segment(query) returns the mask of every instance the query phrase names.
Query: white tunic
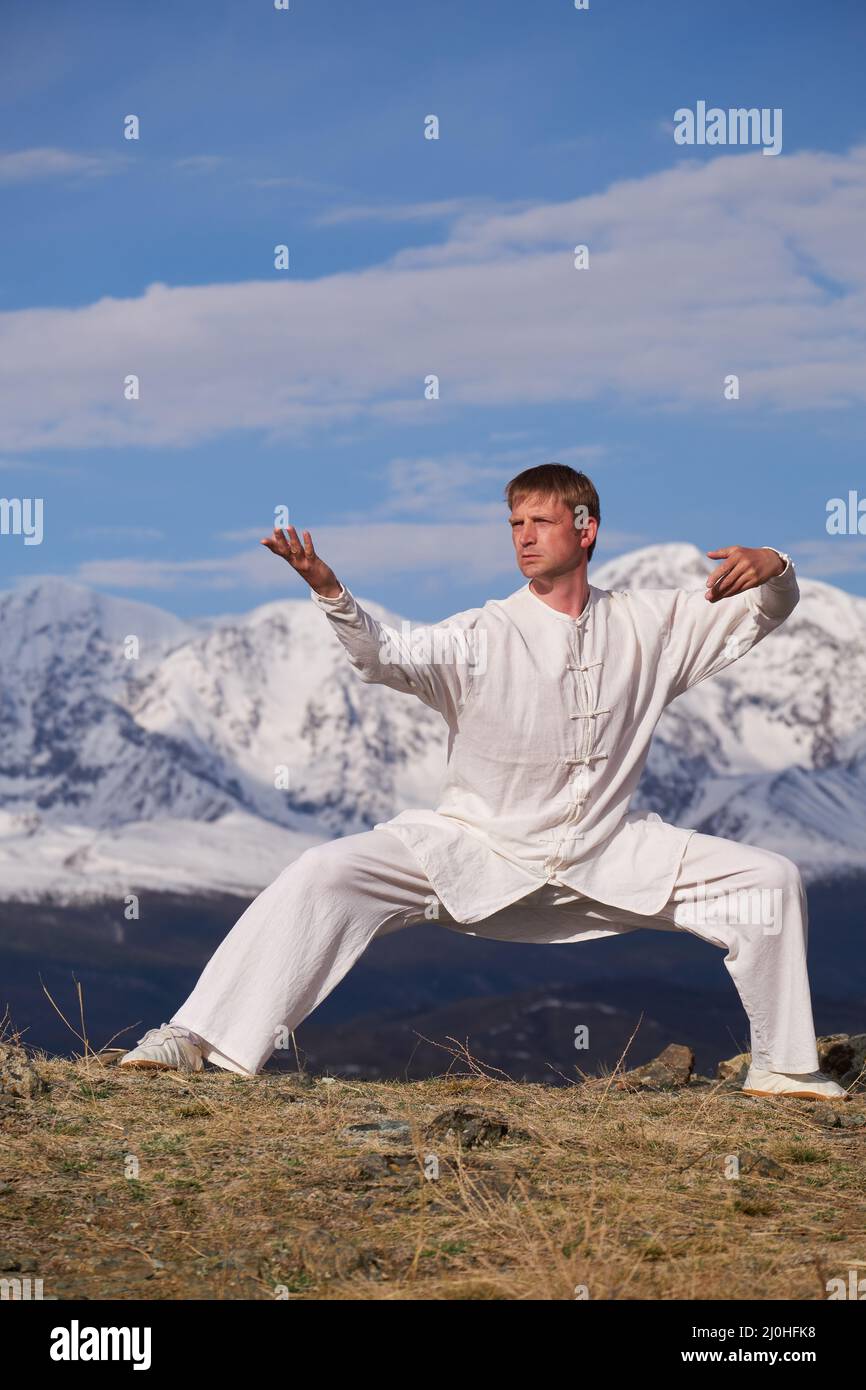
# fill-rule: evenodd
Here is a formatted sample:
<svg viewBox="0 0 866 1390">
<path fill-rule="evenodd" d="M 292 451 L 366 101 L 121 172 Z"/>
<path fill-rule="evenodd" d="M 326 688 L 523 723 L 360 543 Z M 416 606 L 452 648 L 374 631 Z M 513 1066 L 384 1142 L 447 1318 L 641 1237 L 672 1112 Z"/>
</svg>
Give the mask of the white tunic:
<svg viewBox="0 0 866 1390">
<path fill-rule="evenodd" d="M 737 660 L 783 622 L 799 601 L 799 591 L 791 558 L 779 552 L 786 570 L 757 587 L 710 604 L 701 589 L 603 590 L 590 585 L 588 602 L 576 620 L 553 609 L 525 584 L 505 599 L 493 599 L 432 626 L 411 626 L 411 639 L 370 615 L 346 588 L 329 600 L 311 591 L 362 679 L 413 694 L 442 715 L 449 728 L 447 771 L 436 810 L 408 810 L 377 826 L 399 836 L 422 865 L 439 899 L 457 923 L 477 922 L 547 884 L 560 885 L 610 905 L 649 915 L 660 911 L 670 897 L 691 830 L 664 823 L 656 812 L 629 812 L 658 718 L 673 698 Z"/>
</svg>

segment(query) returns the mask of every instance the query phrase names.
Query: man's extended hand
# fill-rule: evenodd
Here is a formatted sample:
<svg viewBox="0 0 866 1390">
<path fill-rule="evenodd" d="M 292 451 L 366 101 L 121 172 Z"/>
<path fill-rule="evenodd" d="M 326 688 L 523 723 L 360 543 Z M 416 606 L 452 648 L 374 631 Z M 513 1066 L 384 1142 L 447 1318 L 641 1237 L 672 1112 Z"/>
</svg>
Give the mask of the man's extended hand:
<svg viewBox="0 0 866 1390">
<path fill-rule="evenodd" d="M 763 584 L 768 579 L 782 573 L 786 565 L 774 550 L 767 548 L 747 548 L 740 546 L 732 546 L 705 553 L 712 559 L 721 559 L 722 563 L 708 576 L 705 596 L 711 603 Z"/>
<path fill-rule="evenodd" d="M 294 527 L 290 526 L 286 528 L 288 539 L 281 529 L 275 527 L 272 536 L 263 538 L 260 543 L 287 561 L 321 597 L 338 597 L 342 587 L 331 568 L 315 553 L 310 532 L 303 531 L 303 546 Z"/>
</svg>

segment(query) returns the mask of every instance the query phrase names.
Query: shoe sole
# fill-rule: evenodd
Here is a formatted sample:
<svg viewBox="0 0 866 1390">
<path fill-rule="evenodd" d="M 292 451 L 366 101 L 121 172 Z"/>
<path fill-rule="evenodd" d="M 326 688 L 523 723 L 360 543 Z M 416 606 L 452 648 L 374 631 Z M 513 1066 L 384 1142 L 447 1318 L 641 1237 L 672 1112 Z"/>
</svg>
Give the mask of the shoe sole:
<svg viewBox="0 0 866 1390">
<path fill-rule="evenodd" d="M 186 1074 L 182 1068 L 174 1066 L 170 1064 L 149 1060 L 138 1060 L 130 1062 L 122 1062 L 118 1064 L 121 1068 L 132 1069 L 159 1070 L 174 1070 Z"/>
<path fill-rule="evenodd" d="M 807 1091 L 766 1091 L 742 1087 L 741 1094 L 778 1098 L 804 1098 L 835 1103 L 842 1103 L 850 1100 L 850 1096 L 846 1094 L 839 1096 L 829 1096 L 819 1093 Z"/>
</svg>

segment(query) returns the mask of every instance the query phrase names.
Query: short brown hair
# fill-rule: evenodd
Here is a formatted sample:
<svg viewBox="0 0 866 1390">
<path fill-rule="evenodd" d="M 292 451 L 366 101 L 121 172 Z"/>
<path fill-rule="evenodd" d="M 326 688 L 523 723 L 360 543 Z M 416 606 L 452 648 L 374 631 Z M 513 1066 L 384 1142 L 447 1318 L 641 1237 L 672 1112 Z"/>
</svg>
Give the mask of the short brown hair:
<svg viewBox="0 0 866 1390">
<path fill-rule="evenodd" d="M 567 466 L 556 463 L 549 463 L 526 469 L 510 481 L 505 490 L 505 496 L 508 506 L 512 509 L 518 501 L 537 493 L 544 496 L 556 495 L 573 511 L 579 505 L 585 506 L 590 517 L 595 518 L 600 526 L 601 519 L 599 498 L 595 487 L 588 476 Z M 588 548 L 587 560 L 591 560 L 596 543 L 595 539 Z"/>
</svg>

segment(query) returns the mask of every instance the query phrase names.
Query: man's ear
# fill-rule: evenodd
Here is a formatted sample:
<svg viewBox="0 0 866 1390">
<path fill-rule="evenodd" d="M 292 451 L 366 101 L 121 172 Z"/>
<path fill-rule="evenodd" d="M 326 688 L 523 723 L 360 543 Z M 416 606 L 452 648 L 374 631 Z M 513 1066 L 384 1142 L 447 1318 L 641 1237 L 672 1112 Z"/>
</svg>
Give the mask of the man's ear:
<svg viewBox="0 0 866 1390">
<path fill-rule="evenodd" d="M 578 505 L 575 509 L 575 526 L 581 533 L 581 546 L 587 548 L 594 543 L 598 533 L 598 523 L 596 518 L 589 516 L 585 505 L 582 509 L 586 519 L 579 523 L 579 516 L 582 508 Z"/>
</svg>

